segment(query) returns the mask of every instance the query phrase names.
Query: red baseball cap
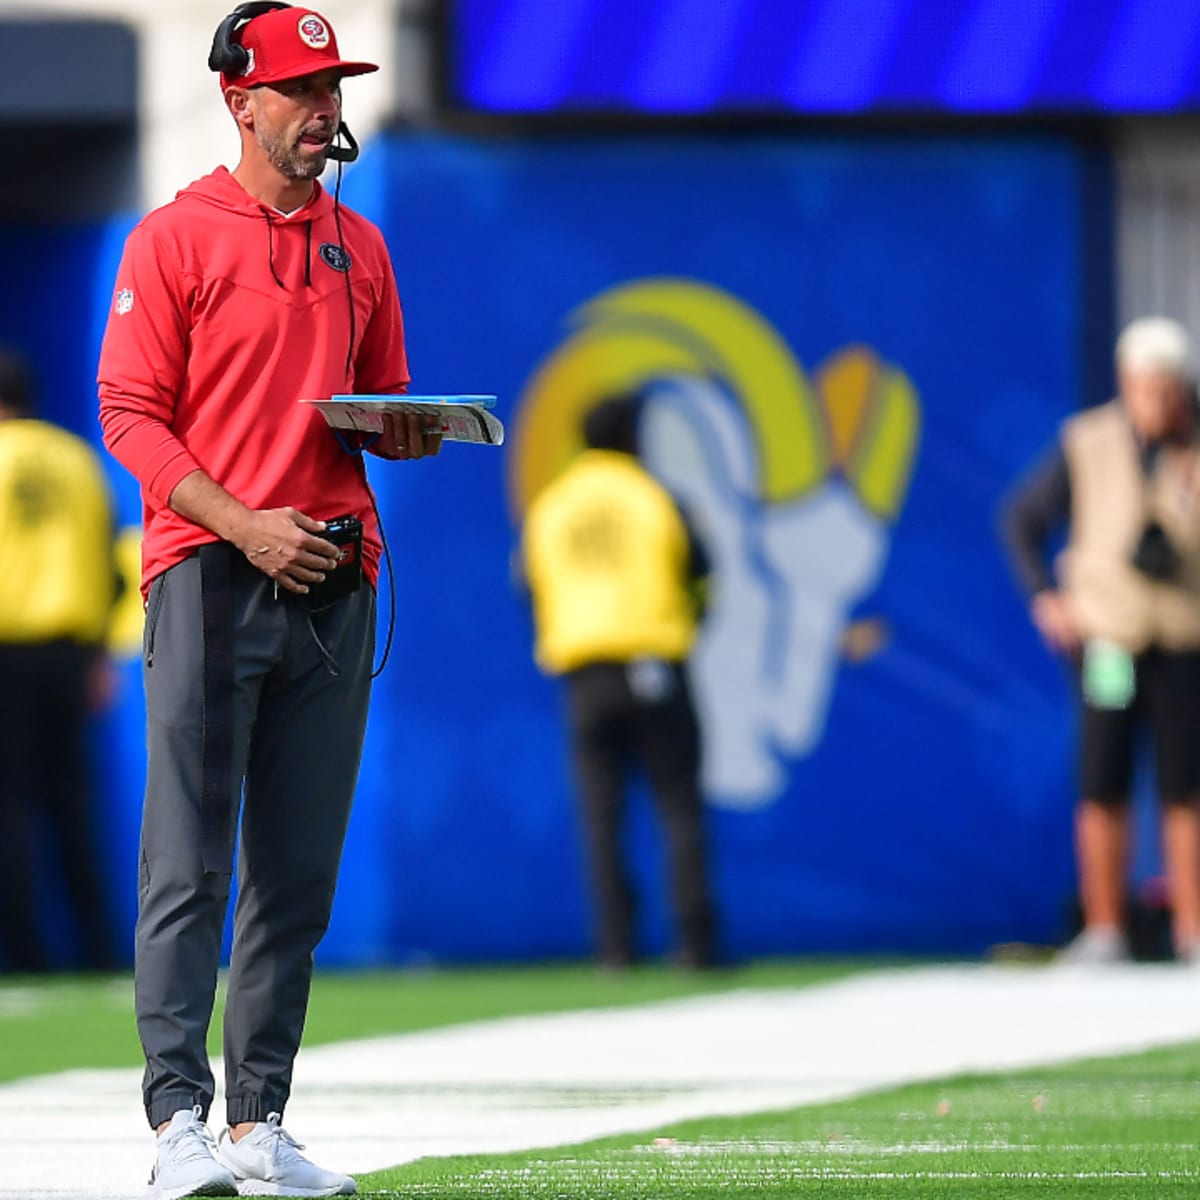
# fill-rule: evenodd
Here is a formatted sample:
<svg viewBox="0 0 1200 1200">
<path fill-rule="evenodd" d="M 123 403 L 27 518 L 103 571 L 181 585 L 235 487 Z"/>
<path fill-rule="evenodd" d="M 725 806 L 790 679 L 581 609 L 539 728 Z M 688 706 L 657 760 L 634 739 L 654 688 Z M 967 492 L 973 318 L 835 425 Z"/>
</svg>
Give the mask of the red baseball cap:
<svg viewBox="0 0 1200 1200">
<path fill-rule="evenodd" d="M 344 60 L 340 57 L 335 34 L 328 20 L 312 10 L 301 7 L 288 7 L 267 12 L 251 20 L 238 31 L 237 39 L 250 55 L 249 68 L 245 74 L 231 78 L 222 71 L 220 80 L 222 91 L 232 86 L 249 87 L 280 82 L 327 70 L 337 70 L 343 77 L 370 73 L 379 70 L 377 63 Z"/>
</svg>

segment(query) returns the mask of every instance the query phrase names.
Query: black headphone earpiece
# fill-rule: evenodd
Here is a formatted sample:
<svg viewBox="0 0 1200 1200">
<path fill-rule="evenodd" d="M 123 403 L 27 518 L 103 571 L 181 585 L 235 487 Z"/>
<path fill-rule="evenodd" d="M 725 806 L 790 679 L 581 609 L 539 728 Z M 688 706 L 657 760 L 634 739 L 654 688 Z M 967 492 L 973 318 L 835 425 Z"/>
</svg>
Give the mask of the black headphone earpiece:
<svg viewBox="0 0 1200 1200">
<path fill-rule="evenodd" d="M 208 69 L 236 78 L 246 73 L 249 63 L 248 51 L 234 38 L 239 29 L 253 19 L 268 12 L 290 8 L 292 5 L 274 0 L 251 0 L 251 2 L 239 4 L 220 24 L 215 32 L 208 60 Z"/>
</svg>

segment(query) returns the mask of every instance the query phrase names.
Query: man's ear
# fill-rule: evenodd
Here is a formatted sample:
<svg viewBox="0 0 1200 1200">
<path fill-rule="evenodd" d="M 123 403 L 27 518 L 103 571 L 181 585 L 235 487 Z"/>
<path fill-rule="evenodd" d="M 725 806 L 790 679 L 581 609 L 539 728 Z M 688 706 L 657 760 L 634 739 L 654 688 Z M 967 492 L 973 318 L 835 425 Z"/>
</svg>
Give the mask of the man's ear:
<svg viewBox="0 0 1200 1200">
<path fill-rule="evenodd" d="M 234 87 L 230 87 L 225 94 L 226 104 L 236 123 L 243 129 L 252 129 L 254 124 L 254 117 L 249 89 Z"/>
</svg>

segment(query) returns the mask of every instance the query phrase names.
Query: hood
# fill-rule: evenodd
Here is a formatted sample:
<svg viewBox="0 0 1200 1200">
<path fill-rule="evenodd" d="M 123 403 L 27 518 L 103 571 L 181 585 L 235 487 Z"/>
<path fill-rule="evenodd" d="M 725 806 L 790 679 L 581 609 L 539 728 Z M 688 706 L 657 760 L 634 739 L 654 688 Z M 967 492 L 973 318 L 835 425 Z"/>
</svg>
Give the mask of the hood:
<svg viewBox="0 0 1200 1200">
<path fill-rule="evenodd" d="M 194 199 L 227 211 L 262 221 L 265 215 L 268 220 L 284 220 L 274 209 L 251 196 L 234 178 L 227 168 L 221 167 L 189 185 L 177 194 L 177 200 Z M 333 212 L 333 199 L 318 181 L 314 181 L 314 193 L 305 206 L 289 219 L 304 219 L 317 220 Z"/>
</svg>

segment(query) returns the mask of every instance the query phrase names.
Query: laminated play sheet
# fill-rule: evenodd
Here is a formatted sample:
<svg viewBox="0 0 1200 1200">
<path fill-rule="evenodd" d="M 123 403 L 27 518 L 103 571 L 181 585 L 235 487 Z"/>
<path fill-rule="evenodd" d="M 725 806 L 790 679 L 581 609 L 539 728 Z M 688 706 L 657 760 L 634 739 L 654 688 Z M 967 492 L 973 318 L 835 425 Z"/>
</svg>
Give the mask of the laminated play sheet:
<svg viewBox="0 0 1200 1200">
<path fill-rule="evenodd" d="M 436 421 L 444 440 L 490 445 L 502 445 L 505 435 L 504 424 L 490 412 L 497 400 L 493 395 L 361 395 L 337 394 L 326 400 L 303 400 L 319 410 L 332 428 L 369 433 L 381 433 L 384 413 L 418 413 Z"/>
</svg>

